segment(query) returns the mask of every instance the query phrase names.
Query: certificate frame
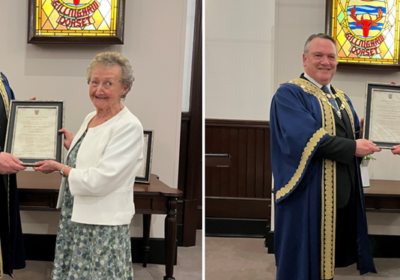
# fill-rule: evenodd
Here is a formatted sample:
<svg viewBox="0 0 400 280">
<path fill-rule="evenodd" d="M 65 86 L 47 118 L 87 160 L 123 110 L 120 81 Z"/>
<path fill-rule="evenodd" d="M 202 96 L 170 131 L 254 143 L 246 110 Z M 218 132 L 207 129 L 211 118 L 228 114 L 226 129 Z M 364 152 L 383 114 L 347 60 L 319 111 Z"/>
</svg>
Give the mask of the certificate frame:
<svg viewBox="0 0 400 280">
<path fill-rule="evenodd" d="M 71 0 L 29 0 L 28 27 L 27 42 L 33 44 L 124 44 L 124 34 L 125 12 L 126 0 L 112 0 L 106 1 L 90 0 L 77 0 L 78 5 L 73 4 Z"/>
<path fill-rule="evenodd" d="M 144 130 L 143 134 L 144 138 L 143 153 L 143 165 L 141 169 L 139 170 L 137 176 L 136 174 L 135 182 L 141 183 L 145 183 L 149 184 L 150 183 L 152 159 L 153 153 L 154 131 L 150 130 Z"/>
<path fill-rule="evenodd" d="M 4 151 L 13 155 L 14 148 L 16 148 L 15 141 L 15 134 L 18 126 L 22 126 L 16 119 L 18 109 L 25 109 L 34 110 L 34 115 L 40 115 L 40 109 L 56 109 L 55 120 L 54 119 L 56 130 L 54 140 L 54 156 L 49 157 L 37 156 L 33 157 L 28 155 L 26 156 L 16 156 L 22 161 L 24 166 L 34 166 L 34 163 L 40 161 L 50 159 L 62 163 L 64 155 L 64 137 L 63 133 L 59 133 L 58 130 L 64 127 L 65 111 L 65 101 L 52 101 L 20 100 L 11 100 L 10 109 L 8 120 L 6 138 Z"/>
<path fill-rule="evenodd" d="M 396 136 L 397 141 L 393 141 L 393 139 L 383 140 L 378 140 L 374 139 L 372 131 L 377 127 L 376 123 L 370 119 L 375 118 L 373 110 L 373 94 L 382 94 L 382 96 L 387 95 L 388 100 L 394 100 L 398 99 L 399 107 L 400 105 L 400 85 L 396 85 L 384 83 L 374 83 L 368 82 L 366 86 L 365 106 L 364 117 L 365 115 L 364 124 L 364 138 L 373 141 L 379 148 L 384 149 L 390 149 L 394 146 L 400 144 L 400 136 L 397 138 Z M 388 130 L 392 136 L 396 132 Z M 387 124 L 392 120 L 386 120 Z M 400 112 L 398 117 L 400 120 Z M 396 118 L 396 116 L 392 117 Z"/>
</svg>

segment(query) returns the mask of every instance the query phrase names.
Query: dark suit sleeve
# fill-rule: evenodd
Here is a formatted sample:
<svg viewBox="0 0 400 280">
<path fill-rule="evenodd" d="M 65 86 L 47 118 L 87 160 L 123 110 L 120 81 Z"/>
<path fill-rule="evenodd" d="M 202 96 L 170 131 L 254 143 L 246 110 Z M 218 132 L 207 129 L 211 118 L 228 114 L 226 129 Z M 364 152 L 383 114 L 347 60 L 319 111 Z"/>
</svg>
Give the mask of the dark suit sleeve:
<svg viewBox="0 0 400 280">
<path fill-rule="evenodd" d="M 346 164 L 350 164 L 354 159 L 355 154 L 356 150 L 356 141 L 336 136 L 329 136 L 323 140 L 323 141 L 319 146 L 314 155 L 315 158 L 323 159 L 328 159 Z"/>
</svg>

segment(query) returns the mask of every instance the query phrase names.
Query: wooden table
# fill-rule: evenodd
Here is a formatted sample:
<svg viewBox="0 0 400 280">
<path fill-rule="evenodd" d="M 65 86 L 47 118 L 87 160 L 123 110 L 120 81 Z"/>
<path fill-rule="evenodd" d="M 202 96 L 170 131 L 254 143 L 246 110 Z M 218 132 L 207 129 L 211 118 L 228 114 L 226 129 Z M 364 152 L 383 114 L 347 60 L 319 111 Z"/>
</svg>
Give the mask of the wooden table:
<svg viewBox="0 0 400 280">
<path fill-rule="evenodd" d="M 370 180 L 370 187 L 363 189 L 365 198 L 366 206 L 366 210 L 372 212 L 385 212 L 392 213 L 400 212 L 400 181 L 388 180 Z"/>
<path fill-rule="evenodd" d="M 151 184 L 143 184 L 135 183 L 134 188 L 134 198 L 136 214 L 143 214 L 143 237 L 144 241 L 143 252 L 143 266 L 147 267 L 147 260 L 150 249 L 149 242 L 150 227 L 152 214 L 167 214 L 164 227 L 165 231 L 166 276 L 164 276 L 164 280 L 174 280 L 173 271 L 175 256 L 177 229 L 177 198 L 183 195 L 180 190 L 169 187 L 158 179 L 157 175 L 151 174 Z M 17 174 L 17 181 L 20 206 L 20 210 L 37 211 L 59 211 L 56 206 L 61 178 L 60 174 L 54 172 L 47 175 L 37 172 L 24 171 Z"/>
</svg>

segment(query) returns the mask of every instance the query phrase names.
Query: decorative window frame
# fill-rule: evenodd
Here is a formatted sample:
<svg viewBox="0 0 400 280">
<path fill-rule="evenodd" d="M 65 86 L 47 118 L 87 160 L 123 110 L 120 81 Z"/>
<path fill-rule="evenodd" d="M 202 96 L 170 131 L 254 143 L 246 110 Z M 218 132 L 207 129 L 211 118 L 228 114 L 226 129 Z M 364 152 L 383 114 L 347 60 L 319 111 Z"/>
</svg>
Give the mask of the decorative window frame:
<svg viewBox="0 0 400 280">
<path fill-rule="evenodd" d="M 111 35 L 101 36 L 68 36 L 70 35 L 63 36 L 61 31 L 55 30 L 57 35 L 50 35 L 46 34 L 52 32 L 43 32 L 45 34 L 41 34 L 42 32 L 39 26 L 39 22 L 42 16 L 37 14 L 41 9 L 42 0 L 29 0 L 28 27 L 28 35 L 27 42 L 33 44 L 123 44 L 124 40 L 125 4 L 126 6 L 125 0 L 112 0 L 113 5 L 117 5 L 113 9 L 115 8 L 115 21 L 111 24 L 116 28 L 107 32 Z M 46 0 L 49 1 L 55 1 L 62 2 L 62 0 Z M 77 33 L 84 33 L 78 30 Z M 84 31 L 90 34 L 90 31 Z M 77 19 L 81 19 L 78 16 Z"/>
<path fill-rule="evenodd" d="M 335 40 L 339 50 L 338 61 L 338 69 L 348 69 L 371 70 L 377 70 L 400 71 L 399 56 L 399 52 L 400 48 L 399 43 L 399 0 L 383 0 L 388 8 L 388 1 L 395 2 L 393 6 L 397 14 L 394 20 L 396 24 L 391 25 L 389 28 L 395 28 L 394 32 L 395 36 L 394 41 L 395 46 L 392 62 L 387 61 L 384 63 L 392 63 L 390 64 L 373 64 L 369 62 L 377 60 L 371 57 L 360 57 L 347 60 L 342 56 L 342 60 L 340 54 L 341 45 L 336 33 L 337 29 L 335 28 L 340 28 L 336 17 L 339 16 L 337 12 L 342 10 L 342 6 L 344 8 L 353 0 L 326 0 L 326 20 L 325 27 L 326 33 L 332 36 Z M 346 48 L 349 49 L 349 47 L 364 50 L 372 49 L 372 47 L 366 46 L 368 47 L 356 46 L 358 41 L 368 42 L 376 40 L 370 44 L 377 43 L 375 47 L 380 48 L 381 43 L 378 42 L 385 36 L 381 36 L 385 31 L 381 31 L 376 39 L 372 39 L 358 40 L 358 36 L 354 36 L 354 34 L 349 35 L 352 39 L 352 43 L 347 44 Z M 382 29 L 387 29 L 391 22 L 386 18 L 384 23 Z M 374 20 L 378 17 L 370 16 L 369 20 Z M 349 23 L 345 18 L 342 22 Z M 345 2 L 345 7 L 341 4 Z M 385 13 L 383 17 L 387 17 Z M 345 43 L 341 44 L 345 47 Z M 389 7 L 390 10 L 393 7 Z"/>
</svg>

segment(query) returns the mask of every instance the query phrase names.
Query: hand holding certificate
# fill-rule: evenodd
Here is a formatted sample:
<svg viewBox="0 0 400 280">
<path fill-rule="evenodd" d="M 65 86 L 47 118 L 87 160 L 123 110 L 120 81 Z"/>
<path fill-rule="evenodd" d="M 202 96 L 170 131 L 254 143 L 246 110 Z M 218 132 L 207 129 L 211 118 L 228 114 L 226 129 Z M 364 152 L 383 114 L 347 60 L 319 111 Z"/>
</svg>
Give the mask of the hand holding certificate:
<svg viewBox="0 0 400 280">
<path fill-rule="evenodd" d="M 58 132 L 63 126 L 64 114 L 64 101 L 32 101 L 11 101 L 10 113 L 7 131 L 5 151 L 20 159 L 25 166 L 33 166 L 36 161 L 49 159 L 61 162 L 63 154 L 63 135 Z"/>
<path fill-rule="evenodd" d="M 392 149 L 393 146 L 400 144 L 400 85 L 368 83 L 365 104 L 365 126 L 364 130 L 365 134 L 365 138 L 370 140 L 377 144 L 378 148 L 388 149 Z"/>
</svg>

